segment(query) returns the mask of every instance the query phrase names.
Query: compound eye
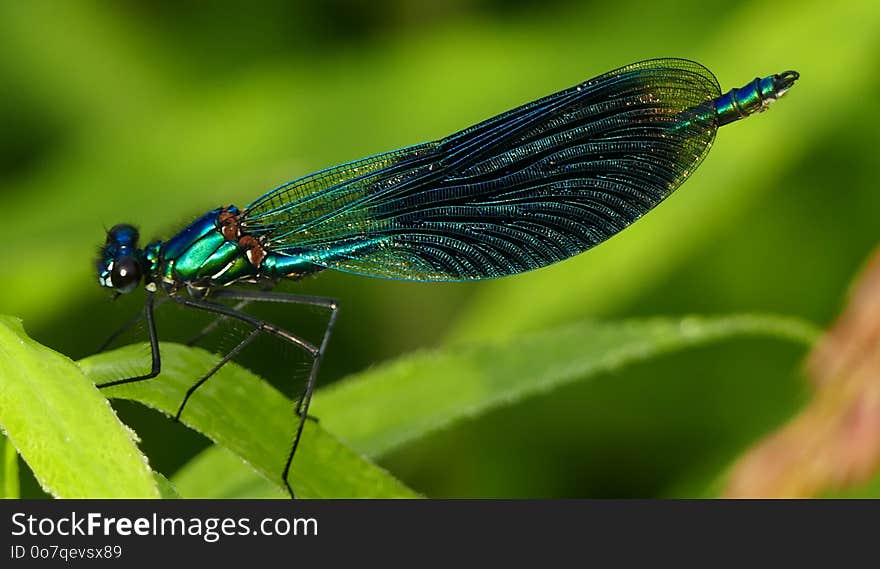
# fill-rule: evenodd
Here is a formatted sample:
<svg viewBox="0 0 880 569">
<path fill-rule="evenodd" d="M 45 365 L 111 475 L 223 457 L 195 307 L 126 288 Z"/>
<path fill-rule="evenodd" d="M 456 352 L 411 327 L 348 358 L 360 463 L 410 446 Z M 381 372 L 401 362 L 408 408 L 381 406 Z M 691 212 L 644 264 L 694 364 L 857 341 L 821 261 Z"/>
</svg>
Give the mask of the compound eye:
<svg viewBox="0 0 880 569">
<path fill-rule="evenodd" d="M 111 276 L 111 283 L 116 290 L 121 293 L 127 293 L 132 291 L 138 284 L 142 275 L 141 267 L 135 258 L 128 256 L 124 256 L 114 260 Z"/>
</svg>

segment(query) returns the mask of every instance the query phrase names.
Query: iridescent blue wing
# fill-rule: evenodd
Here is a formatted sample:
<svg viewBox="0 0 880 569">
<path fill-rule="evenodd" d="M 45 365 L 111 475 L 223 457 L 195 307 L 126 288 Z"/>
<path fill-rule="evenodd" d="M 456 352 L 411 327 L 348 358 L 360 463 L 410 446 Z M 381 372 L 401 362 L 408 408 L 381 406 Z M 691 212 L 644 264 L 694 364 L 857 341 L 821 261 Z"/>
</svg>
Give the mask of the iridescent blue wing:
<svg viewBox="0 0 880 569">
<path fill-rule="evenodd" d="M 410 147 L 324 170 L 284 185 L 262 196 L 245 209 L 242 229 L 264 240 L 265 247 L 275 253 L 307 257 L 317 265 L 358 274 L 408 280 L 453 281 L 494 278 L 539 268 L 583 252 L 619 232 L 668 197 L 700 163 L 712 144 L 717 126 L 713 101 L 721 93 L 712 73 L 692 61 L 662 58 L 629 65 L 510 111 L 441 140 Z"/>
</svg>

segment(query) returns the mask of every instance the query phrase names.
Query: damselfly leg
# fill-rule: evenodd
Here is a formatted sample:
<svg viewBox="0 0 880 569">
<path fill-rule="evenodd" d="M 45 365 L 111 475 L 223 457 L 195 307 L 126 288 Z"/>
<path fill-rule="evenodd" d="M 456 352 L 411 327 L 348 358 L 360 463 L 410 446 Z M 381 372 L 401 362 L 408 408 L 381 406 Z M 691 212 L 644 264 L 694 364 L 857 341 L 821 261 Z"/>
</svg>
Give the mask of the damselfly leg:
<svg viewBox="0 0 880 569">
<path fill-rule="evenodd" d="M 118 338 L 137 324 L 141 320 L 145 318 L 145 310 L 142 310 L 137 313 L 108 336 L 97 349 L 96 354 L 104 351 Z M 154 309 L 157 309 L 168 300 L 168 296 L 162 296 L 154 301 Z"/>
<path fill-rule="evenodd" d="M 186 343 L 187 346 L 195 346 L 200 341 L 216 329 L 221 323 L 229 318 L 228 316 L 221 315 L 210 322 L 198 333 L 191 338 Z M 233 310 L 241 312 L 252 301 L 248 300 L 243 300 L 233 306 Z"/>
<path fill-rule="evenodd" d="M 151 371 L 146 374 L 103 383 L 97 384 L 97 388 L 104 388 L 117 385 L 136 382 L 154 378 L 160 373 L 161 367 L 161 359 L 154 316 L 154 311 L 156 306 L 155 297 L 153 292 L 147 291 L 143 315 L 146 320 L 149 334 L 151 353 Z M 112 342 L 115 338 L 133 325 L 139 320 L 139 317 L 129 321 L 112 335 L 105 344 Z"/>
<path fill-rule="evenodd" d="M 295 407 L 295 413 L 298 419 L 296 431 L 282 473 L 282 479 L 290 495 L 294 498 L 294 493 L 288 481 L 288 477 L 292 461 L 300 441 L 321 362 L 334 326 L 338 310 L 338 303 L 330 298 L 260 291 L 221 290 L 211 295 L 212 300 L 238 300 L 239 305 L 243 302 L 268 302 L 307 305 L 326 308 L 330 313 L 320 344 L 316 345 L 266 321 L 222 304 L 206 300 L 174 295 L 170 298 L 182 305 L 244 322 L 253 328 L 252 332 L 225 356 L 206 374 L 190 387 L 177 413 L 179 418 L 189 397 L 224 365 L 238 354 L 262 332 L 272 335 L 302 350 L 313 360 L 306 383 Z"/>
</svg>

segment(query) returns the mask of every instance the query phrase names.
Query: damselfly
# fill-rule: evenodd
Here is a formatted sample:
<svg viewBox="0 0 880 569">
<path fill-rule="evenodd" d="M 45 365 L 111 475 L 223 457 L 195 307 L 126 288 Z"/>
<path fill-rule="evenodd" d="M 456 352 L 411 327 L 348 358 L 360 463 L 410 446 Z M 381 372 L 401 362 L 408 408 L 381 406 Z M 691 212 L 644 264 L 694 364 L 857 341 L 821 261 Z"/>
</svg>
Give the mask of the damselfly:
<svg viewBox="0 0 880 569">
<path fill-rule="evenodd" d="M 723 95 L 713 74 L 698 63 L 679 59 L 656 59 L 628 65 L 502 114 L 443 139 L 409 147 L 319 171 L 280 186 L 241 209 L 230 204 L 209 211 L 166 241 L 154 241 L 140 248 L 138 232 L 132 225 L 120 224 L 109 231 L 97 265 L 100 284 L 124 294 L 133 291 L 143 279 L 146 291 L 144 312 L 152 351 L 151 372 L 106 383 L 102 387 L 150 379 L 160 374 L 161 360 L 154 317 L 155 295 L 161 293 L 180 305 L 246 324 L 251 332 L 190 388 L 177 413 L 179 419 L 188 398 L 213 374 L 261 334 L 273 335 L 309 355 L 311 368 L 294 408 L 298 421 L 281 477 L 293 497 L 288 475 L 303 429 L 320 364 L 337 315 L 336 300 L 266 290 L 282 279 L 296 279 L 327 269 L 378 277 L 416 281 L 462 281 L 495 278 L 540 268 L 576 255 L 615 235 L 664 200 L 696 169 L 711 147 L 717 128 L 766 109 L 792 86 L 799 74 L 792 71 L 757 79 Z M 322 339 L 317 344 L 239 309 L 245 303 L 258 301 L 314 305 L 330 313 Z M 258 290 L 243 290 L 241 285 L 261 285 Z M 222 302 L 239 301 L 234 308 Z"/>
</svg>

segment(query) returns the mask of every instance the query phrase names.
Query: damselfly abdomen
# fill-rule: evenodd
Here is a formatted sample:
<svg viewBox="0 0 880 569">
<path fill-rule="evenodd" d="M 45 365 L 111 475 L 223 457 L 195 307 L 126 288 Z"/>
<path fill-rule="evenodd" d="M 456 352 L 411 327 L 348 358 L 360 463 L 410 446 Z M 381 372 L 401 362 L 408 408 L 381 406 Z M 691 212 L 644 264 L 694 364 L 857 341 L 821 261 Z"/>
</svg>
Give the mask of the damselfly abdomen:
<svg viewBox="0 0 880 569">
<path fill-rule="evenodd" d="M 716 79 L 705 67 L 685 59 L 658 59 L 631 64 L 507 112 L 448 137 L 319 171 L 274 189 L 243 208 L 226 205 L 207 212 L 170 239 L 139 246 L 136 228 L 120 224 L 110 230 L 98 262 L 99 283 L 120 293 L 131 292 L 143 280 L 147 292 L 144 313 L 150 334 L 152 365 L 150 373 L 106 383 L 102 386 L 145 380 L 159 375 L 161 360 L 153 315 L 155 294 L 162 293 L 181 305 L 245 323 L 252 331 L 210 371 L 195 382 L 180 406 L 178 418 L 191 394 L 215 372 L 262 333 L 275 336 L 307 353 L 313 363 L 296 407 L 298 423 L 281 477 L 291 493 L 288 474 L 302 431 L 318 371 L 338 310 L 335 300 L 267 291 L 275 283 L 330 269 L 370 276 L 417 281 L 460 281 L 495 278 L 540 268 L 583 252 L 618 233 L 660 203 L 685 181 L 707 154 L 718 127 L 766 109 L 792 86 L 799 75 L 793 70 L 759 79 L 723 95 Z M 220 301 L 302 303 L 326 308 L 330 314 L 321 342 L 314 343 Z M 256 283 L 258 290 L 242 290 Z"/>
</svg>

